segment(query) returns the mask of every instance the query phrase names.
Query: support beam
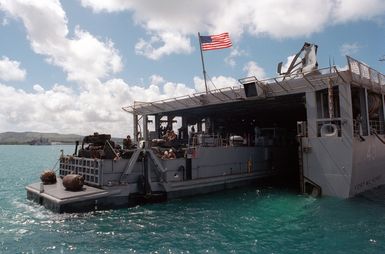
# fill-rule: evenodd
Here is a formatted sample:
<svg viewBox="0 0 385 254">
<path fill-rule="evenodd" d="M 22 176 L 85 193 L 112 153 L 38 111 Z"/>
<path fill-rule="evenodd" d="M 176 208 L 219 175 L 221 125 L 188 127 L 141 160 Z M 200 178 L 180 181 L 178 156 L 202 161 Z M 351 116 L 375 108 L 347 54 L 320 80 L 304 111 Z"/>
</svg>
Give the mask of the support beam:
<svg viewBox="0 0 385 254">
<path fill-rule="evenodd" d="M 167 126 L 169 129 L 170 127 L 172 131 L 173 128 L 173 125 L 174 121 L 173 120 L 175 116 L 169 116 L 171 115 L 167 116 Z"/>
<path fill-rule="evenodd" d="M 143 131 L 142 135 L 143 133 L 143 138 L 145 141 L 148 140 L 148 117 L 147 115 L 143 115 Z"/>
<path fill-rule="evenodd" d="M 138 115 L 134 113 L 133 114 L 133 128 L 134 142 L 137 143 L 138 143 Z"/>
<path fill-rule="evenodd" d="M 369 123 L 368 104 L 368 96 L 367 89 L 365 88 L 361 88 L 360 91 L 360 105 L 362 122 L 361 123 L 363 133 L 361 134 L 364 136 L 368 136 L 370 128 Z"/>
<path fill-rule="evenodd" d="M 157 113 L 155 116 L 155 133 L 157 138 L 160 138 L 160 126 L 161 128 L 160 123 L 161 125 L 160 118 L 161 118 Z"/>
</svg>

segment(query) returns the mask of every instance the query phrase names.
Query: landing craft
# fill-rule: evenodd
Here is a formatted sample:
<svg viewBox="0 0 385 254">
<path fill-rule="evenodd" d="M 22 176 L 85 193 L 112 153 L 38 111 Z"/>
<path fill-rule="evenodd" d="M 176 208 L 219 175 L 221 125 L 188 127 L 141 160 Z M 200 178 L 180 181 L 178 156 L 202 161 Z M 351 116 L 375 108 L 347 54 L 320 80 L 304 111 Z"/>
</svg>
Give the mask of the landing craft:
<svg viewBox="0 0 385 254">
<path fill-rule="evenodd" d="M 85 138 L 80 148 L 72 155 L 62 155 L 59 160 L 59 174 L 56 184 L 35 183 L 26 187 L 28 198 L 35 201 L 56 212 L 74 212 L 125 207 L 147 202 L 153 202 L 217 191 L 247 185 L 256 186 L 266 179 L 280 179 L 284 182 L 295 184 L 300 192 L 316 195 L 325 195 L 347 198 L 385 183 L 384 91 L 385 76 L 357 60 L 347 56 L 348 70 L 338 70 L 335 66 L 319 69 L 316 58 L 316 45 L 306 42 L 296 58 L 301 59 L 296 70 L 296 61 L 279 77 L 263 80 L 252 77 L 240 79 L 240 86 L 220 89 L 154 102 L 136 102 L 131 106 L 122 108 L 133 115 L 134 129 L 133 136 L 126 139 L 123 148 L 111 141 L 110 135 L 96 133 Z M 84 179 L 77 191 L 66 190 L 62 183 L 65 176 L 75 174 Z"/>
</svg>

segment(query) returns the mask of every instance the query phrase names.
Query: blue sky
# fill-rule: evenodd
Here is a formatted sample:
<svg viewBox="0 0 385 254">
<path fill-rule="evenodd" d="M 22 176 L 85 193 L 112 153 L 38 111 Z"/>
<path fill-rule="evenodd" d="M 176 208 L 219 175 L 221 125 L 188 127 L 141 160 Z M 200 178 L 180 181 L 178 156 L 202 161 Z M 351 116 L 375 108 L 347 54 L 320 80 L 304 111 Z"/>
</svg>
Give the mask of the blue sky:
<svg viewBox="0 0 385 254">
<path fill-rule="evenodd" d="M 204 90 L 197 32 L 206 35 L 229 32 L 233 43 L 233 48 L 204 52 L 207 73 L 217 88 L 236 85 L 239 78 L 254 75 L 260 79 L 276 76 L 275 70 L 278 62 L 285 62 L 300 49 L 305 41 L 319 45 L 318 62 L 321 67 L 328 67 L 330 58 L 341 68 L 346 66 L 346 54 L 358 59 L 384 73 L 385 63 L 377 60 L 385 55 L 385 0 L 305 0 L 258 0 L 188 1 L 112 0 L 108 1 L 94 0 L 0 0 L 0 131 L 34 131 L 87 134 L 95 131 L 109 133 L 115 136 L 124 136 L 132 131 L 132 117 L 121 110 L 122 106 L 131 105 L 134 100 L 148 101 L 183 95 Z"/>
</svg>

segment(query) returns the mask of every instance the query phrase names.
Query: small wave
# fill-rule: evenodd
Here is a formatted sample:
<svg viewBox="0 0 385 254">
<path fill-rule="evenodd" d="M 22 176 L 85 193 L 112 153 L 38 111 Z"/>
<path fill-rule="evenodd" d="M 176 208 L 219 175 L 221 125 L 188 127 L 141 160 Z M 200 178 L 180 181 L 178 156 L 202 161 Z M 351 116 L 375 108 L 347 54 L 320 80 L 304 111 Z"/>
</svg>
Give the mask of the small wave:
<svg viewBox="0 0 385 254">
<path fill-rule="evenodd" d="M 13 202 L 12 200 L 12 205 L 19 211 L 23 214 L 27 214 L 30 216 L 40 220 L 45 219 L 51 217 L 53 213 L 52 212 L 37 204 L 32 202 L 33 201 L 26 201 L 14 200 Z"/>
</svg>

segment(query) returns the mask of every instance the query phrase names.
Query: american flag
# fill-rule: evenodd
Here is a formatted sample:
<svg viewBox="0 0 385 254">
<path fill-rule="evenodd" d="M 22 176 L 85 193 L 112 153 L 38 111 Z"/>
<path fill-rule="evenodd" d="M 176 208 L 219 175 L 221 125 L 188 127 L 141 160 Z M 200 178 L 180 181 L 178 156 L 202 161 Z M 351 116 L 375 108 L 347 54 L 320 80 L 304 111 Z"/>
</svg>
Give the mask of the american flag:
<svg viewBox="0 0 385 254">
<path fill-rule="evenodd" d="M 232 44 L 228 33 L 226 32 L 227 33 L 222 33 L 217 35 L 201 36 L 200 35 L 200 39 L 202 51 L 213 50 L 227 48 L 232 46 Z"/>
</svg>

